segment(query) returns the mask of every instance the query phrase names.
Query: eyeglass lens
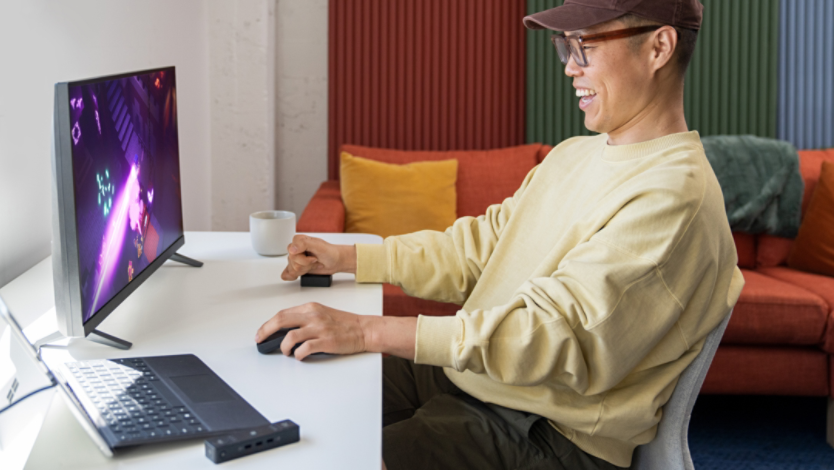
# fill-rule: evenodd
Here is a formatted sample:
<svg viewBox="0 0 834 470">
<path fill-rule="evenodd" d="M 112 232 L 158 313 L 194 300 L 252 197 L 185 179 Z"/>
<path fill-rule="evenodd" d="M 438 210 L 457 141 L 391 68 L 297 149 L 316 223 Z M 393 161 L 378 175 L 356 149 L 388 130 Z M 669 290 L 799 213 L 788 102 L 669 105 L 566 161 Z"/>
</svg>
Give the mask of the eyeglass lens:
<svg viewBox="0 0 834 470">
<path fill-rule="evenodd" d="M 556 49 L 560 59 L 563 64 L 567 65 L 570 57 L 573 56 L 574 60 L 579 66 L 583 67 L 587 66 L 587 62 L 578 39 L 574 37 L 564 37 L 557 35 L 552 36 L 552 41 Z"/>
</svg>

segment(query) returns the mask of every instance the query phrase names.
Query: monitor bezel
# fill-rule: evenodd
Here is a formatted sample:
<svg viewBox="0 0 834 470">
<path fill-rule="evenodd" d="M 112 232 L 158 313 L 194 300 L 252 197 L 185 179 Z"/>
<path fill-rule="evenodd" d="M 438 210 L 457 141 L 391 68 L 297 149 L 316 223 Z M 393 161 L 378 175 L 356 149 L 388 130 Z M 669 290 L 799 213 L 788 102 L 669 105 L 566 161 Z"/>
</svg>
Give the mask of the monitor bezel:
<svg viewBox="0 0 834 470">
<path fill-rule="evenodd" d="M 78 237 L 75 204 L 75 194 L 71 137 L 69 133 L 70 123 L 69 88 L 163 71 L 172 73 L 176 88 L 176 72 L 173 66 L 137 71 L 55 84 L 55 99 L 53 161 L 53 274 L 55 290 L 56 314 L 59 329 L 66 337 L 86 337 L 114 311 L 129 296 L 138 288 L 185 243 L 184 226 L 182 235 L 130 282 L 106 303 L 85 323 L 79 281 Z M 178 141 L 177 145 L 178 165 L 181 171 Z M 184 215 L 180 198 L 180 212 Z"/>
</svg>

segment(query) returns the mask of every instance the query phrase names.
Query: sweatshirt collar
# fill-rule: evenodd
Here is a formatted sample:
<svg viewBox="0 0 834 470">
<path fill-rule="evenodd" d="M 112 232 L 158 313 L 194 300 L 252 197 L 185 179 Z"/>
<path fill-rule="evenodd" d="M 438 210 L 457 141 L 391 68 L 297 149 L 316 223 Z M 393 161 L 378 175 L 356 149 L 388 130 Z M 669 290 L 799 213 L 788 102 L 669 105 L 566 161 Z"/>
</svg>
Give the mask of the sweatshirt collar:
<svg viewBox="0 0 834 470">
<path fill-rule="evenodd" d="M 652 154 L 660 152 L 666 149 L 680 145 L 691 145 L 701 146 L 700 136 L 697 130 L 671 134 L 647 141 L 630 144 L 620 145 L 609 145 L 607 142 L 608 138 L 608 134 L 602 134 L 605 136 L 603 154 L 603 159 L 609 161 L 624 161 L 643 157 Z"/>
</svg>

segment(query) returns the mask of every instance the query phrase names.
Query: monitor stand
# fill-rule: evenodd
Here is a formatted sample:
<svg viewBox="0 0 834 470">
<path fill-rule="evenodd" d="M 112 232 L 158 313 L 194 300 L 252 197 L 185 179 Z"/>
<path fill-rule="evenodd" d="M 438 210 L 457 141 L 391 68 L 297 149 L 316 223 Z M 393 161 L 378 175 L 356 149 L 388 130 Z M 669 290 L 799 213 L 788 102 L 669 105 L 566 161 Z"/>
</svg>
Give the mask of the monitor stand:
<svg viewBox="0 0 834 470">
<path fill-rule="evenodd" d="M 132 348 L 132 343 L 108 334 L 94 328 L 86 337 L 88 340 L 119 349 L 126 350 Z M 65 347 L 49 344 L 52 342 L 64 338 L 63 334 L 56 331 L 36 341 L 34 344 L 35 349 L 39 352 L 42 347 Z M 200 261 L 187 257 L 178 253 L 174 253 L 169 259 L 178 262 L 195 267 L 202 267 L 204 263 Z"/>
<path fill-rule="evenodd" d="M 85 339 L 119 349 L 126 350 L 131 348 L 132 344 L 131 343 L 95 329 L 85 337 Z M 66 348 L 66 346 L 49 344 L 55 341 L 65 338 L 61 332 L 56 331 L 36 341 L 33 346 L 39 353 L 41 348 L 45 347 L 50 348 Z"/>
<path fill-rule="evenodd" d="M 119 349 L 126 350 L 130 349 L 132 347 L 132 343 L 118 338 L 96 329 L 93 329 L 86 337 L 88 340 Z"/>
<path fill-rule="evenodd" d="M 178 253 L 173 253 L 169 259 L 172 261 L 180 262 L 194 267 L 203 267 L 203 262 L 198 261 L 180 254 Z"/>
</svg>

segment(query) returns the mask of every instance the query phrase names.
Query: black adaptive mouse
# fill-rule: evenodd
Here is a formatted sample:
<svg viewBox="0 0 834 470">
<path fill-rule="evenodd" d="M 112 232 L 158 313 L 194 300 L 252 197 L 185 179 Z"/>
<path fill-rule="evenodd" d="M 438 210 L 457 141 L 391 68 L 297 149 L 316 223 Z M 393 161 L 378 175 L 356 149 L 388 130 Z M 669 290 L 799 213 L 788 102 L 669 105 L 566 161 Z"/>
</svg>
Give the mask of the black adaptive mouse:
<svg viewBox="0 0 834 470">
<path fill-rule="evenodd" d="M 283 328 L 285 329 L 280 329 L 261 342 L 257 344 L 258 351 L 263 354 L 268 354 L 279 349 L 284 338 L 288 332 L 298 328 Z M 301 343 L 294 345 L 292 352 L 299 347 Z"/>
<path fill-rule="evenodd" d="M 284 338 L 290 330 L 299 329 L 296 327 L 294 328 L 290 328 L 280 329 L 261 342 L 257 344 L 258 351 L 263 354 L 268 354 L 279 349 Z M 299 342 L 292 349 L 293 355 L 295 351 L 304 342 Z M 314 353 L 311 355 L 321 355 L 327 353 L 319 352 L 318 353 Z"/>
</svg>

